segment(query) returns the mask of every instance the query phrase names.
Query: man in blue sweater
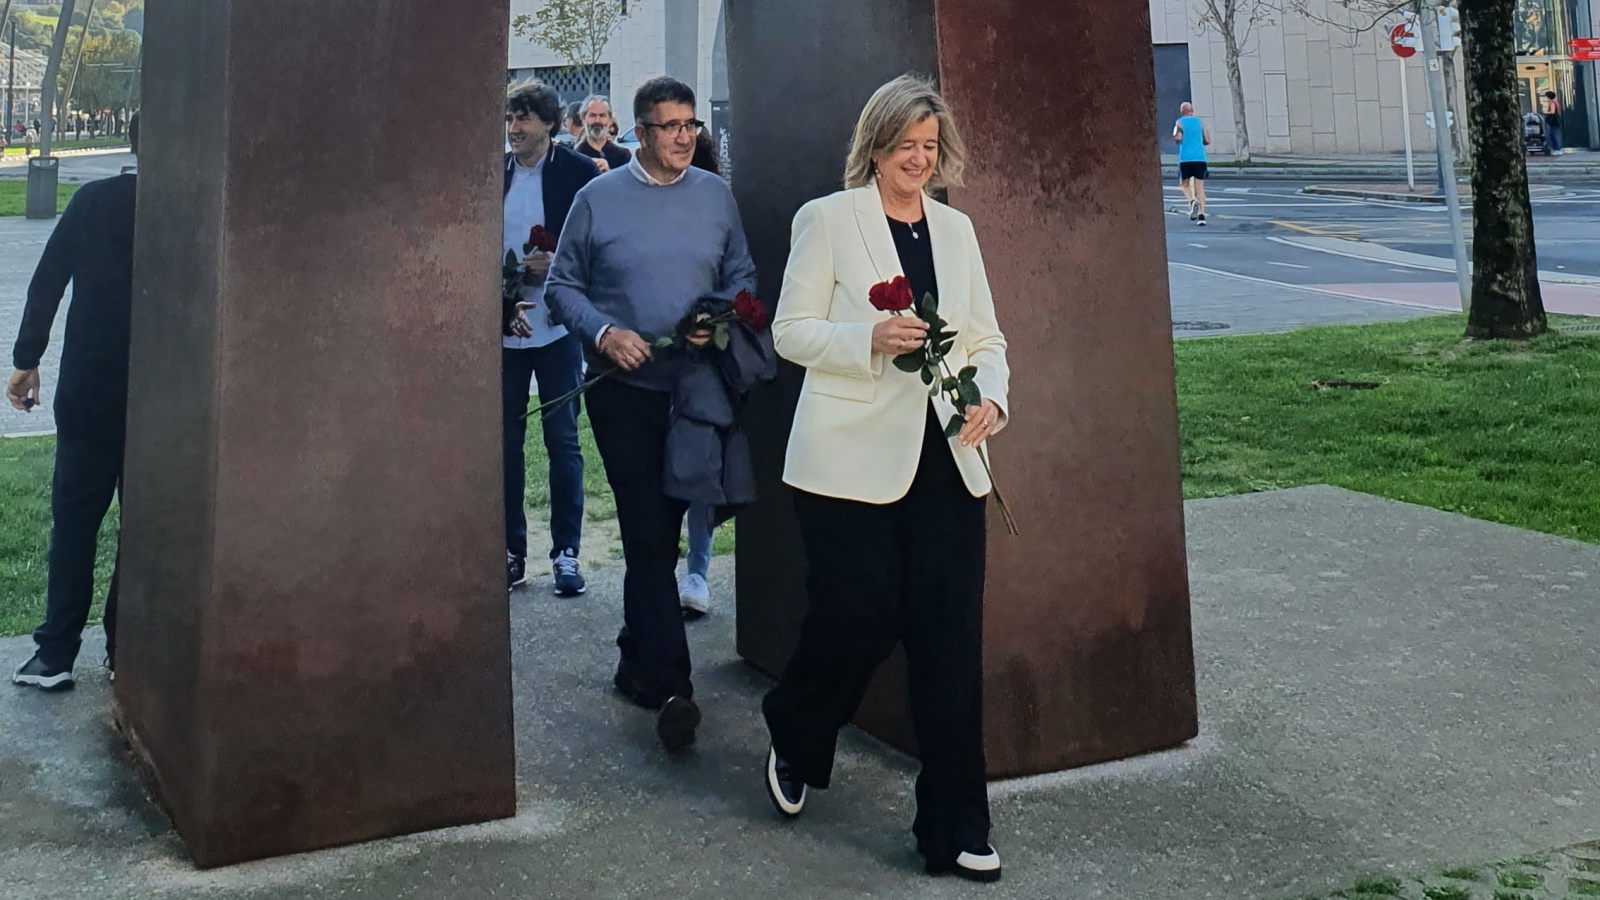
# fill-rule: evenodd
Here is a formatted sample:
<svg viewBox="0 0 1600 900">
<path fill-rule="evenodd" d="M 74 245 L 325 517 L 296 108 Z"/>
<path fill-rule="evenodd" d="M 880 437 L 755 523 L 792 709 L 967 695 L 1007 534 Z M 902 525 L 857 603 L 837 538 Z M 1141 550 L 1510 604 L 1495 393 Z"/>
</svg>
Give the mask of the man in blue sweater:
<svg viewBox="0 0 1600 900">
<path fill-rule="evenodd" d="M 590 423 L 615 496 L 625 560 L 624 625 L 617 640 L 621 657 L 614 684 L 631 702 L 658 712 L 657 733 L 667 750 L 678 751 L 693 743 L 701 714 L 693 699 L 690 658 L 675 577 L 680 526 L 688 505 L 663 493 L 663 468 L 671 395 L 680 356 L 676 350 L 655 351 L 640 334 L 668 336 L 700 297 L 755 291 L 755 271 L 732 192 L 722 178 L 691 167 L 699 128 L 693 90 L 675 79 L 659 78 L 640 86 L 633 105 L 642 147 L 631 162 L 592 181 L 576 197 L 544 293 L 556 320 L 586 343 L 592 375 L 614 371 L 587 392 Z"/>
</svg>

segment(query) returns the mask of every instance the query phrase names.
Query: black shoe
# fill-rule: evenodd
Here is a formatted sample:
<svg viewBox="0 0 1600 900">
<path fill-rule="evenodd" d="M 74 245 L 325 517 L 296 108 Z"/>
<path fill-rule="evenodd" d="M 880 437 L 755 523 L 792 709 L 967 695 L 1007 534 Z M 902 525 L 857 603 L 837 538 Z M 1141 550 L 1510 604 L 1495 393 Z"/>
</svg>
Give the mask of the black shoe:
<svg viewBox="0 0 1600 900">
<path fill-rule="evenodd" d="M 36 653 L 15 672 L 12 679 L 15 684 L 36 687 L 46 691 L 63 691 L 72 689 L 75 685 L 71 669 L 57 669 L 47 665 Z"/>
<path fill-rule="evenodd" d="M 570 549 L 564 549 L 553 558 L 552 563 L 555 591 L 558 596 L 565 597 L 579 596 L 586 592 L 586 582 L 580 571 L 579 563 L 576 552 Z"/>
<path fill-rule="evenodd" d="M 1207 225 L 1206 217 L 1203 213 L 1198 215 L 1197 222 L 1196 221 L 1197 226 L 1203 227 Z"/>
<path fill-rule="evenodd" d="M 770 748 L 765 770 L 765 781 L 769 797 L 777 810 L 786 818 L 791 819 L 797 818 L 803 810 L 807 795 L 807 787 L 789 764 L 777 756 L 775 749 Z"/>
<path fill-rule="evenodd" d="M 664 748 L 670 752 L 679 752 L 692 745 L 696 738 L 695 732 L 701 721 L 701 712 L 692 699 L 680 696 L 674 696 L 669 698 L 661 708 L 655 728 Z"/>
<path fill-rule="evenodd" d="M 953 874 L 960 878 L 971 881 L 985 883 L 999 882 L 1002 872 L 998 855 L 992 846 L 987 844 L 980 847 L 961 852 L 953 862 L 936 864 L 931 858 L 925 863 L 925 871 L 931 875 Z"/>
<path fill-rule="evenodd" d="M 508 593 L 527 582 L 526 563 L 524 559 L 507 555 L 507 575 Z"/>
<path fill-rule="evenodd" d="M 114 661 L 114 654 L 108 652 L 104 662 L 104 666 L 108 674 L 108 681 L 114 682 L 115 678 Z"/>
</svg>

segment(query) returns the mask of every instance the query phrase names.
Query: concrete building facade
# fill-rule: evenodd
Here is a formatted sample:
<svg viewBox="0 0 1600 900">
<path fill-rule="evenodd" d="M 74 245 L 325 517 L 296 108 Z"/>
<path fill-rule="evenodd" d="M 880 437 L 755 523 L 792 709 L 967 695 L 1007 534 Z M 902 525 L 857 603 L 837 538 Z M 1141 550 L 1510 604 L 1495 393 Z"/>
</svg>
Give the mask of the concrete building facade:
<svg viewBox="0 0 1600 900">
<path fill-rule="evenodd" d="M 628 0 L 629 16 L 620 25 L 602 55 L 597 79 L 602 91 L 612 98 L 617 119 L 624 130 L 633 127 L 632 96 L 638 85 L 654 77 L 665 75 L 679 79 L 695 88 L 702 118 L 711 119 L 712 103 L 727 99 L 713 91 L 713 54 L 721 29 L 721 0 Z M 508 70 L 511 78 L 538 76 L 553 84 L 567 102 L 580 99 L 587 93 L 588 73 L 572 71 L 565 60 L 548 50 L 512 33 Z M 531 14 L 541 5 L 540 0 L 512 0 L 512 16 Z"/>
<path fill-rule="evenodd" d="M 1430 150 L 1434 139 L 1423 114 L 1430 109 L 1421 53 L 1403 63 L 1390 47 L 1387 28 L 1359 29 L 1372 20 L 1355 15 L 1333 0 L 1312 0 L 1310 17 L 1285 9 L 1257 27 L 1243 48 L 1240 61 L 1251 150 L 1258 154 L 1313 156 L 1403 152 L 1407 129 L 1416 148 Z M 1177 102 L 1190 98 L 1213 129 L 1215 154 L 1231 157 L 1239 144 L 1221 34 L 1199 27 L 1201 0 L 1150 0 L 1158 86 L 1158 121 L 1165 123 L 1177 115 Z M 1595 63 L 1574 63 L 1566 56 L 1568 39 L 1600 33 L 1591 0 L 1518 0 L 1519 74 L 1524 84 L 1524 111 L 1534 111 L 1534 99 L 1546 90 L 1555 90 L 1563 103 L 1567 146 L 1600 147 L 1600 135 L 1596 135 Z M 1457 78 L 1457 108 L 1464 110 L 1464 88 Z M 1411 112 L 1409 124 L 1402 110 L 1408 98 Z M 1402 65 L 1407 89 L 1402 98 Z"/>
</svg>

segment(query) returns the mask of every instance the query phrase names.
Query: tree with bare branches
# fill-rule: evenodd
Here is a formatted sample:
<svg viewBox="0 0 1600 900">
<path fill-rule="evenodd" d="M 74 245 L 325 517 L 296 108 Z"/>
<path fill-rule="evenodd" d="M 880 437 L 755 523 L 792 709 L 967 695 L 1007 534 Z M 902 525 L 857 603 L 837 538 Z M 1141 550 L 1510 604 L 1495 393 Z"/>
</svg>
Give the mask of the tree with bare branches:
<svg viewBox="0 0 1600 900">
<path fill-rule="evenodd" d="M 1250 142 L 1240 59 L 1258 27 L 1273 22 L 1276 15 L 1282 11 L 1285 0 L 1200 0 L 1196 25 L 1200 33 L 1216 33 L 1222 38 L 1224 57 L 1231 95 L 1237 144 L 1234 157 L 1240 162 L 1249 162 L 1251 158 Z"/>
</svg>

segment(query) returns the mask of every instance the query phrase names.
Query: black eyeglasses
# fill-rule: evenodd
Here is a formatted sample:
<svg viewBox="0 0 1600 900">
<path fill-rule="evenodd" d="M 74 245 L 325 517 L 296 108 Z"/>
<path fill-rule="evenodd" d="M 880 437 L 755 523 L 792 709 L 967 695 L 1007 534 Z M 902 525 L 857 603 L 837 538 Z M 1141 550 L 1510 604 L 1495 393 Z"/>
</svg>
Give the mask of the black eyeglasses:
<svg viewBox="0 0 1600 900">
<path fill-rule="evenodd" d="M 706 122 L 696 119 L 679 122 L 655 123 L 641 121 L 639 124 L 647 128 L 654 128 L 669 137 L 676 138 L 686 133 L 696 133 L 705 126 Z"/>
</svg>

